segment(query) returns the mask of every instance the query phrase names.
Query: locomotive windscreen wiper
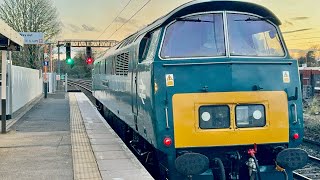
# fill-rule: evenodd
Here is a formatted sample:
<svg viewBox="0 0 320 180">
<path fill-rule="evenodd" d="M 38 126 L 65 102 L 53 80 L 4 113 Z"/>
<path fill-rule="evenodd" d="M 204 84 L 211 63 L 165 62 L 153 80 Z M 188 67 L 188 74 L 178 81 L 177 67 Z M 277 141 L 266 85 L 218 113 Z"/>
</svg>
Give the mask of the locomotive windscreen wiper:
<svg viewBox="0 0 320 180">
<path fill-rule="evenodd" d="M 203 22 L 214 23 L 214 21 L 200 20 L 199 18 L 197 19 L 183 18 L 180 17 L 175 19 L 178 21 L 182 21 L 195 22 Z"/>
<path fill-rule="evenodd" d="M 245 19 L 233 20 L 236 21 L 263 21 L 270 20 L 273 18 L 269 17 L 262 18 L 258 17 L 254 18 L 248 17 L 250 18 Z"/>
</svg>

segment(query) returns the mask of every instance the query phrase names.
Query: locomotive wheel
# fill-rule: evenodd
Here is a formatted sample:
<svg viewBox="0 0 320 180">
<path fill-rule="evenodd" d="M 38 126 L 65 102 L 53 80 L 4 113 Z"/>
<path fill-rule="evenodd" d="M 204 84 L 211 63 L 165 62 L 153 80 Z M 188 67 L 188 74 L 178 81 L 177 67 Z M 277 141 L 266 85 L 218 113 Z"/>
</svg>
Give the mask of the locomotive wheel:
<svg viewBox="0 0 320 180">
<path fill-rule="evenodd" d="M 224 165 L 223 164 L 220 158 L 215 158 L 214 161 L 214 167 L 212 169 L 213 174 L 214 178 L 214 179 L 221 180 L 226 180 L 225 171 Z"/>
</svg>

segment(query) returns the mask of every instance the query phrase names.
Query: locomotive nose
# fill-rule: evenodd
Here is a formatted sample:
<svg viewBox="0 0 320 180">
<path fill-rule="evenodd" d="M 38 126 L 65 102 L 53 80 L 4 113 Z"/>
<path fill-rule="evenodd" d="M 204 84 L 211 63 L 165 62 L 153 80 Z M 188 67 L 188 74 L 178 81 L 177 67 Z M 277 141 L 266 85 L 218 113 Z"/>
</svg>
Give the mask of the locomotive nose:
<svg viewBox="0 0 320 180">
<path fill-rule="evenodd" d="M 209 160 L 206 156 L 199 153 L 185 153 L 177 158 L 175 161 L 175 165 L 178 172 L 186 176 L 192 175 L 196 175 L 201 174 L 207 170 L 208 168 L 209 170 Z"/>
</svg>

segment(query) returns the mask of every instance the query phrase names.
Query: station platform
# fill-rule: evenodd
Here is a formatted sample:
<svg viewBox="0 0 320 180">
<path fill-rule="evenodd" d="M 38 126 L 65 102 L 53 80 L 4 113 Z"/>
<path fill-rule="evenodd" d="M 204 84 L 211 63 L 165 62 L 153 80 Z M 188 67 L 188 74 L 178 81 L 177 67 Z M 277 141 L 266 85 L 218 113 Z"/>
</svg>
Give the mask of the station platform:
<svg viewBox="0 0 320 180">
<path fill-rule="evenodd" d="M 95 107 L 83 93 L 70 93 L 58 92 L 55 94 L 49 94 L 47 99 L 42 99 L 29 111 L 18 120 L 9 130 L 8 134 L 0 134 L 0 179 L 54 179 L 65 180 L 73 179 L 80 180 L 84 179 L 125 180 L 145 180 L 153 179 L 152 177 L 121 140 L 98 112 Z"/>
</svg>

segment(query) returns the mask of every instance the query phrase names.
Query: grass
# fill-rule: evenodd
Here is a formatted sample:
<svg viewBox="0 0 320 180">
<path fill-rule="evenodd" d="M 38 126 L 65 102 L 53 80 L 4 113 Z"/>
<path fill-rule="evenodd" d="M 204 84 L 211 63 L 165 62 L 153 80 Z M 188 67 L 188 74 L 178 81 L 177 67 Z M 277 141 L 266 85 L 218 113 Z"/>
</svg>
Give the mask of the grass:
<svg viewBox="0 0 320 180">
<path fill-rule="evenodd" d="M 306 110 L 306 114 L 311 115 L 318 115 L 320 112 L 320 102 L 318 98 L 313 98 L 312 100 L 307 106 Z"/>
</svg>

